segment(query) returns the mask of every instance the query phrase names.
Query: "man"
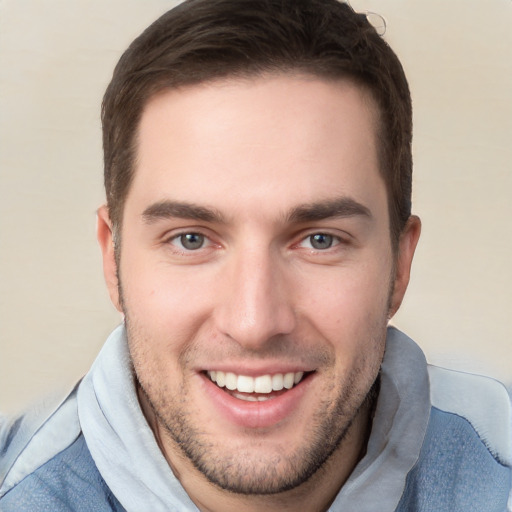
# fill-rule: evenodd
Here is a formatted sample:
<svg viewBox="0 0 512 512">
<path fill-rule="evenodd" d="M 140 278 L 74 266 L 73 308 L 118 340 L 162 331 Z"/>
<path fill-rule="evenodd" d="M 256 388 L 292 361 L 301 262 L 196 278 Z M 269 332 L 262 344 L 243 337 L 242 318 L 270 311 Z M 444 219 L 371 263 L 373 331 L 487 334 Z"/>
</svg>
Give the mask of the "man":
<svg viewBox="0 0 512 512">
<path fill-rule="evenodd" d="M 113 303 L 124 315 L 124 324 L 111 335 L 89 373 L 59 408 L 27 415 L 13 423 L 5 437 L 0 510 L 258 511 L 263 510 L 324 511 L 505 510 L 510 486 L 510 409 L 505 390 L 491 381 L 432 368 L 429 375 L 421 350 L 405 335 L 387 326 L 405 294 L 421 221 L 411 214 L 411 107 L 407 82 L 396 56 L 366 20 L 336 0 L 218 0 L 188 0 L 156 21 L 126 50 L 117 67 L 102 104 L 107 204 L 98 210 L 98 231 L 106 281 Z M 467 397 L 485 396 L 493 416 L 465 405 Z"/>
</svg>

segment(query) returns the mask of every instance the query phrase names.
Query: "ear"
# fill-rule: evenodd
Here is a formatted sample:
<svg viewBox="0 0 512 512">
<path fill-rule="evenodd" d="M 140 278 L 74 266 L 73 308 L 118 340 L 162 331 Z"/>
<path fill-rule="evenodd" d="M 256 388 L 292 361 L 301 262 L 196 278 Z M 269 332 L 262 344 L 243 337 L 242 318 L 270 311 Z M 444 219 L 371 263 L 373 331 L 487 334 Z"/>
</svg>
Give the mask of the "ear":
<svg viewBox="0 0 512 512">
<path fill-rule="evenodd" d="M 97 238 L 102 252 L 104 277 L 106 282 L 110 297 L 112 302 L 118 311 L 123 312 L 120 303 L 117 272 L 117 265 L 115 255 L 115 251 L 112 226 L 107 206 L 103 205 L 97 210 Z"/>
<path fill-rule="evenodd" d="M 390 303 L 389 318 L 392 318 L 399 308 L 404 297 L 409 281 L 412 262 L 415 251 L 421 232 L 421 222 L 419 217 L 413 215 L 408 220 L 400 236 L 398 251 L 396 262 L 394 287 Z"/>
</svg>

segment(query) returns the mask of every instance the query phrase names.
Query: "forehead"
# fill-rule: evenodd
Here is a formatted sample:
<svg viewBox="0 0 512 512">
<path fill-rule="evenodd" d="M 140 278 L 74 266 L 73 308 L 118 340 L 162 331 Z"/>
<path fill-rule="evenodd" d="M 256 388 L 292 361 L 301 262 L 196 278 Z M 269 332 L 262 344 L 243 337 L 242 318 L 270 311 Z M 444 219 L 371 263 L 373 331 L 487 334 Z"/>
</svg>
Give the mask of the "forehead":
<svg viewBox="0 0 512 512">
<path fill-rule="evenodd" d="M 376 127 L 377 109 L 368 92 L 347 80 L 328 81 L 306 76 L 279 75 L 251 79 L 219 81 L 162 92 L 150 99 L 144 110 L 139 128 L 135 175 L 127 201 L 136 198 L 142 209 L 146 203 L 170 199 L 228 208 L 232 198 L 243 198 L 248 210 L 250 205 L 285 210 L 293 207 L 295 203 L 306 203 L 343 195 L 355 196 L 358 201 L 371 202 L 386 192 L 378 168 Z M 233 203 L 240 211 L 242 205 Z"/>
</svg>

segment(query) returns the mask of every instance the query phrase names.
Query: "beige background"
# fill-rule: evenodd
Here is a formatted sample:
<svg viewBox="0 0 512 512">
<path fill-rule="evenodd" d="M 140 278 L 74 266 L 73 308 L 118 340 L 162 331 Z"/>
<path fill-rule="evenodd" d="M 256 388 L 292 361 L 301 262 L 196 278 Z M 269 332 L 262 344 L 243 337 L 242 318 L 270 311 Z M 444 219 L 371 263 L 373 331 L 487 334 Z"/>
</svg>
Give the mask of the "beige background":
<svg viewBox="0 0 512 512">
<path fill-rule="evenodd" d="M 0 11 L 0 409 L 10 413 L 54 387 L 69 386 L 86 371 L 110 330 L 120 321 L 109 301 L 103 285 L 99 253 L 95 240 L 95 209 L 103 200 L 99 107 L 102 94 L 121 51 L 146 25 L 176 2 L 161 0 L 3 0 Z M 356 10 L 374 10 L 386 16 L 388 27 L 386 37 L 402 60 L 411 84 L 415 110 L 415 212 L 422 216 L 424 227 L 409 293 L 395 323 L 420 343 L 433 363 L 490 375 L 512 385 L 512 0 L 415 0 L 351 0 Z"/>
</svg>

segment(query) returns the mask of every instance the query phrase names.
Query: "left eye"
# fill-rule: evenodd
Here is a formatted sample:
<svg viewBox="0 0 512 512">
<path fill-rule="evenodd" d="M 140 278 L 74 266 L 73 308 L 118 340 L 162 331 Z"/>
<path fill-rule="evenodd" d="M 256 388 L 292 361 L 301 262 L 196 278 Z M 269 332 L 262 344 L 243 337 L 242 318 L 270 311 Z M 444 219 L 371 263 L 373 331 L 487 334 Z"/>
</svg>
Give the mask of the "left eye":
<svg viewBox="0 0 512 512">
<path fill-rule="evenodd" d="M 323 233 L 315 233 L 305 238 L 302 243 L 316 250 L 326 250 L 338 244 L 339 240 L 334 236 L 329 234 Z"/>
<path fill-rule="evenodd" d="M 186 233 L 179 235 L 172 239 L 172 243 L 179 246 L 183 249 L 190 251 L 198 250 L 206 245 L 207 241 L 206 237 L 199 233 Z"/>
</svg>

